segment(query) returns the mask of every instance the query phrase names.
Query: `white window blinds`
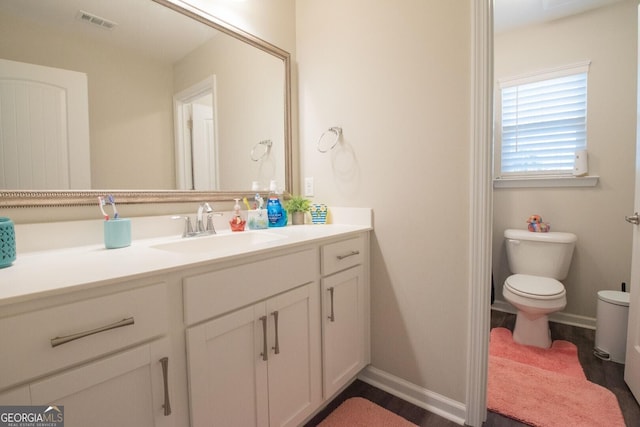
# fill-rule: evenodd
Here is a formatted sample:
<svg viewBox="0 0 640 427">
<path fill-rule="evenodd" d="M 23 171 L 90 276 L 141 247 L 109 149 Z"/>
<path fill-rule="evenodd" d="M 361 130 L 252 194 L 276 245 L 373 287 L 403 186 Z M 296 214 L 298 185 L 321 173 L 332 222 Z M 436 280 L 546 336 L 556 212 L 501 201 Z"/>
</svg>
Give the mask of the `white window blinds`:
<svg viewBox="0 0 640 427">
<path fill-rule="evenodd" d="M 587 66 L 563 69 L 561 73 L 547 73 L 516 80 L 501 84 L 501 175 L 509 175 L 572 174 L 576 150 L 586 149 L 587 91 Z M 559 74 L 563 76 L 549 78 Z"/>
</svg>

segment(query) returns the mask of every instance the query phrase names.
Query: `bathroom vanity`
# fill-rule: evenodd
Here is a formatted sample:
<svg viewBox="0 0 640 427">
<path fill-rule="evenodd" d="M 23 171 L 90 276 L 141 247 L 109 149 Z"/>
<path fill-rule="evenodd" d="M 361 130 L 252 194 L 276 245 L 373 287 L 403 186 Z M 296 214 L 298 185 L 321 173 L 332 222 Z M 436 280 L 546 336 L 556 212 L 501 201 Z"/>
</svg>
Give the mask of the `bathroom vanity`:
<svg viewBox="0 0 640 427">
<path fill-rule="evenodd" d="M 64 405 L 65 426 L 111 426 L 300 425 L 349 382 L 369 363 L 369 220 L 359 225 L 306 225 L 184 239 L 174 236 L 135 240 L 128 248 L 105 250 L 101 244 L 20 254 L 13 266 L 0 270 L 0 405 Z"/>
</svg>

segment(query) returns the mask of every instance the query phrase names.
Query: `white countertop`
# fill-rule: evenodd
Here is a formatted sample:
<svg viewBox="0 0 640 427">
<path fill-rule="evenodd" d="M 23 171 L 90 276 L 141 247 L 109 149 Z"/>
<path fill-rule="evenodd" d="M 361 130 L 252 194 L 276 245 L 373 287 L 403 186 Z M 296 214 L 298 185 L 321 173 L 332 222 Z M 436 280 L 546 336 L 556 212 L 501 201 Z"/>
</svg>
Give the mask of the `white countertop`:
<svg viewBox="0 0 640 427">
<path fill-rule="evenodd" d="M 235 247 L 214 250 L 209 252 L 176 252 L 154 248 L 155 245 L 186 240 L 179 236 L 161 237 L 133 240 L 131 246 L 117 249 L 107 249 L 101 244 L 23 253 L 18 255 L 12 266 L 0 269 L 0 306 L 17 303 L 52 295 L 56 295 L 130 279 L 139 278 L 169 271 L 215 263 L 235 257 L 262 254 L 299 245 L 350 234 L 372 230 L 371 223 L 353 225 L 339 224 L 317 225 L 301 225 L 240 232 L 238 233 L 263 233 L 278 234 L 285 237 L 270 241 L 250 245 L 247 249 Z M 193 237 L 187 239 L 212 239 L 232 233 L 229 231 L 220 231 L 217 236 Z"/>
</svg>

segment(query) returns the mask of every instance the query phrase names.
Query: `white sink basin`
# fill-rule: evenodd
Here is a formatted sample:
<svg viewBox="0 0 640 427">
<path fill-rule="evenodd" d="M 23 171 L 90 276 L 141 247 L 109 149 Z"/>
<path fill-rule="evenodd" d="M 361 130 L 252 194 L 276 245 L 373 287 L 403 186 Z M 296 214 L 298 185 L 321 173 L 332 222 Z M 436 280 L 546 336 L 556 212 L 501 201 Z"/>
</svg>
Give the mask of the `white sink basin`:
<svg viewBox="0 0 640 427">
<path fill-rule="evenodd" d="M 218 252 L 225 251 L 234 252 L 245 249 L 249 250 L 258 245 L 283 239 L 287 239 L 285 235 L 276 234 L 260 231 L 247 231 L 243 232 L 234 232 L 204 236 L 185 238 L 181 240 L 172 242 L 155 245 L 151 247 L 156 249 L 179 253 L 197 253 Z"/>
</svg>

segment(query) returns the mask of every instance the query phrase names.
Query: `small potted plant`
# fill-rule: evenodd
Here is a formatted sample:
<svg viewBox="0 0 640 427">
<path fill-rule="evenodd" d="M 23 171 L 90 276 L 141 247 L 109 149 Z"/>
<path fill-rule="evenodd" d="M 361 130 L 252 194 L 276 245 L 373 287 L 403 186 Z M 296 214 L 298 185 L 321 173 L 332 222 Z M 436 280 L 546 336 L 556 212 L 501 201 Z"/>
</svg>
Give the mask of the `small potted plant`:
<svg viewBox="0 0 640 427">
<path fill-rule="evenodd" d="M 298 196 L 293 196 L 292 198 L 286 201 L 285 206 L 286 210 L 291 214 L 292 220 L 292 224 L 295 225 L 304 224 L 304 217 L 305 213 L 309 211 L 310 207 L 310 201 L 304 197 Z"/>
</svg>

